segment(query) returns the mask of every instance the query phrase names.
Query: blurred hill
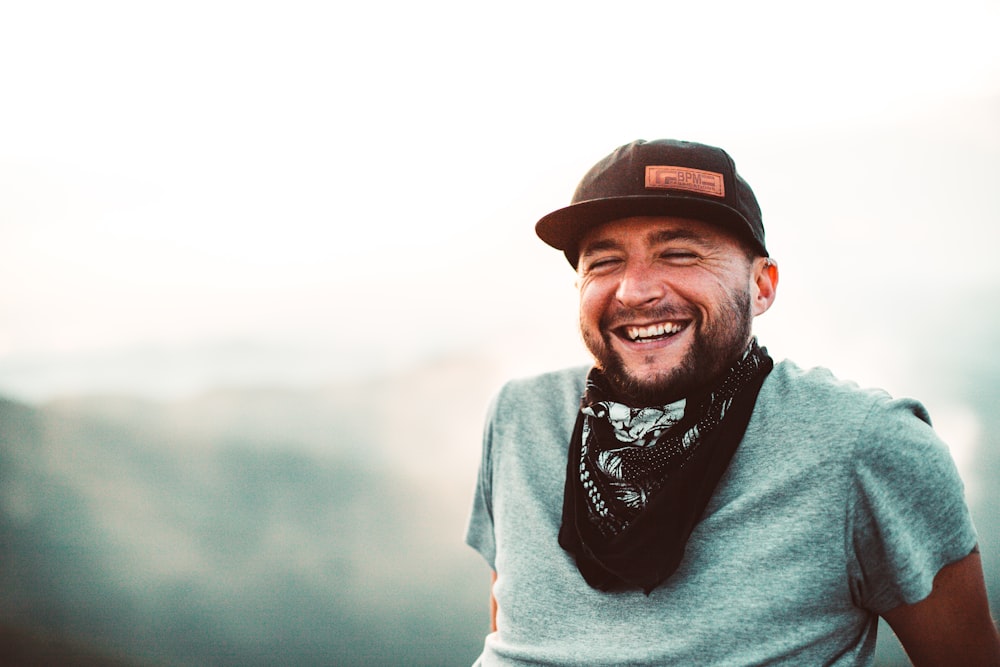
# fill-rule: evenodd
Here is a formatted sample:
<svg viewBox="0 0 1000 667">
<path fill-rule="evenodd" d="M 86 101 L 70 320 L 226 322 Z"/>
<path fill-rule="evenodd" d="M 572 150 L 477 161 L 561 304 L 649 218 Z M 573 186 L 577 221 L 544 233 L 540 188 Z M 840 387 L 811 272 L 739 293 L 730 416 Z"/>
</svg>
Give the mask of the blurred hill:
<svg viewBox="0 0 1000 667">
<path fill-rule="evenodd" d="M 481 420 L 490 396 L 502 379 L 497 368 L 475 358 L 444 360 L 356 382 L 307 389 L 269 388 L 219 390 L 186 400 L 152 401 L 123 396 L 86 396 L 53 400 L 36 406 L 0 399 L 0 663 L 17 665 L 469 665 L 478 653 L 487 627 L 487 568 L 461 540 L 478 460 Z M 980 530 L 992 602 L 1000 602 L 1000 523 L 995 482 L 1000 464 L 1000 366 L 971 353 L 1000 343 L 997 333 L 980 329 L 963 334 L 947 356 L 931 357 L 922 372 L 929 392 L 963 403 L 977 419 L 975 519 Z M 884 625 L 878 665 L 906 664 Z"/>
<path fill-rule="evenodd" d="M 478 457 L 479 436 L 489 383 L 487 370 L 473 363 L 444 363 L 358 385 L 299 391 L 273 389 L 221 391 L 183 402 L 157 403 L 126 398 L 94 397 L 55 401 L 38 408 L 0 400 L 0 623 L 69 642 L 78 641 L 153 665 L 468 665 L 478 653 L 487 625 L 488 570 L 461 540 Z M 0 651 L 13 651 L 10 633 L 0 636 Z"/>
<path fill-rule="evenodd" d="M 62 636 L 47 634 L 17 628 L 0 626 L 0 656 L 5 666 L 20 667 L 32 666 L 87 667 L 144 667 L 144 665 L 130 659 L 119 656 L 78 641 L 71 641 Z"/>
</svg>

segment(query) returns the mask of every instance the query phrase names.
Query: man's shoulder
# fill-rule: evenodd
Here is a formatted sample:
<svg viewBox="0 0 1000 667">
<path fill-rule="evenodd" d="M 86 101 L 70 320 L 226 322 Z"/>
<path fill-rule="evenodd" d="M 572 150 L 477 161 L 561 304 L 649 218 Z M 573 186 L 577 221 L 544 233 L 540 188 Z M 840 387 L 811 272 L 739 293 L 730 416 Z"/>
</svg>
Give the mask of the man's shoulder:
<svg viewBox="0 0 1000 667">
<path fill-rule="evenodd" d="M 840 397 L 869 403 L 882 397 L 889 397 L 883 390 L 875 388 L 862 388 L 856 382 L 840 378 L 827 368 L 821 367 L 804 368 L 789 360 L 783 360 L 775 364 L 776 365 L 764 384 L 785 393 L 800 393 L 806 395 L 817 395 L 825 398 Z"/>
<path fill-rule="evenodd" d="M 537 375 L 509 380 L 494 397 L 487 421 L 495 427 L 506 429 L 528 429 L 536 434 L 547 433 L 556 434 L 555 439 L 561 443 L 569 442 L 569 436 L 576 418 L 587 377 L 588 367 L 580 366 Z"/>
<path fill-rule="evenodd" d="M 578 407 L 585 387 L 586 377 L 589 370 L 589 366 L 577 366 L 525 377 L 521 377 L 509 380 L 502 386 L 495 399 L 495 404 L 500 411 L 511 408 L 516 409 L 530 405 L 536 410 L 542 406 L 558 409 L 565 407 L 575 411 Z"/>
<path fill-rule="evenodd" d="M 841 380 L 825 368 L 803 369 L 788 360 L 778 363 L 762 387 L 758 403 L 771 419 L 791 421 L 800 424 L 812 424 L 815 429 L 854 429 L 869 436 L 880 433 L 899 433 L 926 429 L 930 424 L 930 418 L 923 404 L 914 398 L 895 398 L 881 388 L 862 388 L 856 382 Z"/>
<path fill-rule="evenodd" d="M 825 367 L 803 368 L 790 361 L 783 361 L 776 364 L 762 387 L 747 432 L 750 442 L 765 443 L 764 452 L 781 451 L 780 456 L 789 461 L 796 460 L 806 469 L 811 465 L 836 466 L 842 464 L 845 471 L 876 458 L 891 458 L 897 452 L 911 447 L 915 434 L 924 437 L 925 421 L 917 403 L 910 400 L 894 400 L 886 391 L 875 388 L 862 388 L 857 383 L 841 379 Z M 786 443 L 775 448 L 774 443 Z M 794 443 L 790 450 L 787 443 Z"/>
<path fill-rule="evenodd" d="M 761 390 L 760 400 L 782 412 L 796 411 L 808 413 L 812 416 L 826 414 L 841 422 L 865 417 L 876 404 L 889 402 L 891 398 L 885 391 L 875 388 L 862 388 L 855 382 L 841 379 L 828 369 L 820 367 L 803 368 L 791 361 L 785 360 L 776 364 Z"/>
</svg>

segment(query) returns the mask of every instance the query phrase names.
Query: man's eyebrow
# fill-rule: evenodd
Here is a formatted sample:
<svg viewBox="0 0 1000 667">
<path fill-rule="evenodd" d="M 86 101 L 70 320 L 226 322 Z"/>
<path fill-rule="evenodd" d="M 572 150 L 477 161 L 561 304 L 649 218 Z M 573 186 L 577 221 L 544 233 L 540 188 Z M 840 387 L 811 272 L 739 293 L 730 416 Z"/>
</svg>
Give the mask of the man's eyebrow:
<svg viewBox="0 0 1000 667">
<path fill-rule="evenodd" d="M 704 245 L 708 242 L 705 236 L 689 229 L 662 229 L 650 232 L 647 237 L 647 241 L 651 244 L 665 243 L 678 240 L 684 240 L 693 241 Z"/>
<path fill-rule="evenodd" d="M 620 249 L 623 245 L 614 239 L 609 238 L 592 242 L 585 246 L 580 254 L 581 259 L 603 251 Z"/>
<path fill-rule="evenodd" d="M 682 229 L 665 229 L 653 230 L 647 234 L 647 242 L 651 245 L 657 245 L 679 240 L 686 240 L 705 245 L 709 243 L 708 239 L 703 235 L 693 230 L 680 228 Z M 619 250 L 625 245 L 615 238 L 606 238 L 591 242 L 582 248 L 580 254 L 580 260 L 601 252 Z"/>
</svg>

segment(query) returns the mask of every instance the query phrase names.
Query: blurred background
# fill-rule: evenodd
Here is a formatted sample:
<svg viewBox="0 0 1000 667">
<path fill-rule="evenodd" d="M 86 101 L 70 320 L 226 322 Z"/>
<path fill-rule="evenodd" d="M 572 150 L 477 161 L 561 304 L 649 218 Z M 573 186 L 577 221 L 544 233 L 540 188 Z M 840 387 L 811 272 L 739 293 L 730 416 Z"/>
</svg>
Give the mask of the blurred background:
<svg viewBox="0 0 1000 667">
<path fill-rule="evenodd" d="M 756 325 L 770 353 L 924 401 L 960 466 L 978 526 L 994 609 L 1000 608 L 1000 411 L 1000 264 L 995 260 L 1000 224 L 1000 2 L 960 0 L 938 5 L 852 0 L 829 5 L 782 2 L 423 2 L 38 2 L 0 5 L 0 661 L 9 664 L 234 665 L 468 665 L 487 633 L 488 569 L 463 541 L 486 404 L 504 379 L 588 361 L 575 329 L 574 275 L 561 256 L 533 237 L 535 219 L 566 203 L 584 170 L 615 147 L 637 138 L 679 137 L 724 146 L 756 190 L 782 277 L 777 303 Z M 883 628 L 878 664 L 903 664 L 891 634 Z"/>
</svg>

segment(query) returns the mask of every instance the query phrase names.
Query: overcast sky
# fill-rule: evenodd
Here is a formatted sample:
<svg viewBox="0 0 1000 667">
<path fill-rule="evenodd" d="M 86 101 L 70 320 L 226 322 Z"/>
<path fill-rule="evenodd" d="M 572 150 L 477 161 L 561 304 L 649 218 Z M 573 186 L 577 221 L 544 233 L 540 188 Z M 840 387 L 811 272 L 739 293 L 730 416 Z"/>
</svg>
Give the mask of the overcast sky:
<svg viewBox="0 0 1000 667">
<path fill-rule="evenodd" d="M 1000 214 L 995 185 L 1000 175 L 1000 3 L 990 0 L 915 6 L 904 2 L 779 3 L 401 2 L 10 2 L 0 13 L 0 393 L 39 399 L 64 391 L 189 389 L 227 377 L 252 381 L 327 373 L 344 366 L 404 364 L 445 351 L 491 351 L 517 372 L 585 359 L 574 330 L 573 274 L 559 256 L 532 236 L 535 219 L 566 202 L 583 171 L 613 148 L 636 138 L 675 137 L 726 147 L 761 199 L 771 249 L 783 271 L 778 303 L 760 329 L 788 355 L 821 358 L 847 332 L 874 345 L 873 358 L 890 365 L 878 343 L 903 325 L 880 327 L 880 295 L 906 288 L 926 294 L 927 318 L 949 321 L 948 296 L 1000 284 L 995 252 Z M 139 362 L 152 356 L 188 370 L 183 381 Z M 976 316 L 996 319 L 991 301 Z"/>
</svg>

